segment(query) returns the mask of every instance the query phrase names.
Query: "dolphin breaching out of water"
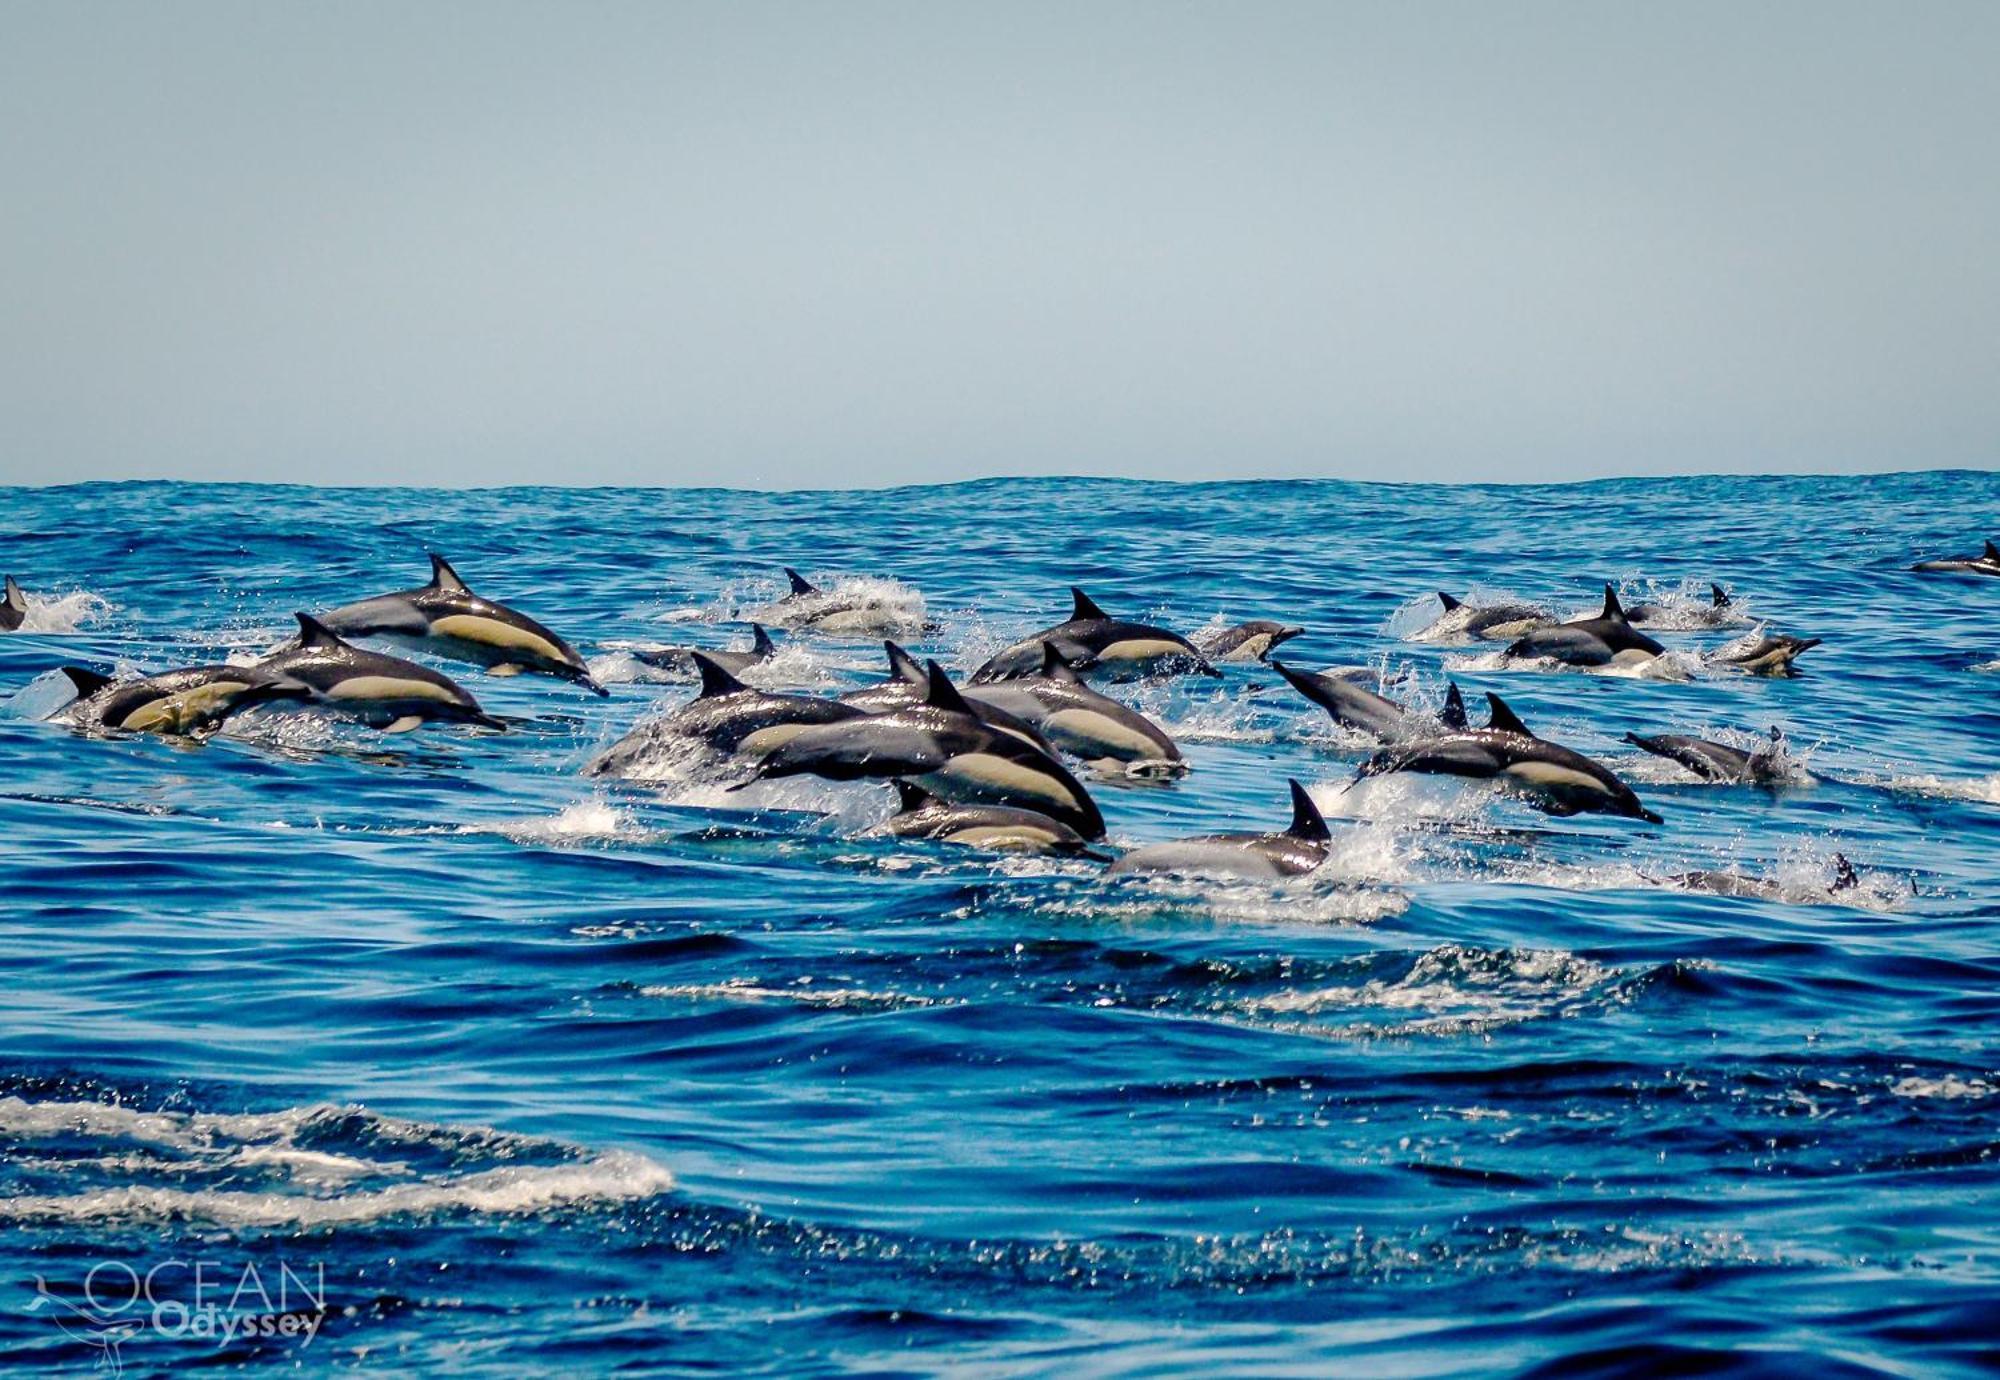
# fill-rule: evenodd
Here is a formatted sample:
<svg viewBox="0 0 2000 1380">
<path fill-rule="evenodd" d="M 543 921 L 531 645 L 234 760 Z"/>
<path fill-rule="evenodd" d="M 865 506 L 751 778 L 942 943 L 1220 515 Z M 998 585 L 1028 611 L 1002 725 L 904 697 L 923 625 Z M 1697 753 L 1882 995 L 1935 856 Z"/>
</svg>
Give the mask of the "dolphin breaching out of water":
<svg viewBox="0 0 2000 1380">
<path fill-rule="evenodd" d="M 1066 824 L 1036 810 L 1008 806 L 948 802 L 912 781 L 896 780 L 900 810 L 872 832 L 892 837 L 927 840 L 992 850 L 1041 854 L 1102 856 L 1090 853 L 1087 840 Z"/>
<path fill-rule="evenodd" d="M 935 661 L 926 663 L 927 695 L 922 703 L 802 730 L 765 757 L 751 780 L 809 774 L 836 781 L 907 778 L 942 798 L 958 802 L 1017 806 L 1047 814 L 1091 841 L 1104 837 L 1103 815 L 1080 782 L 1052 756 L 982 721 Z"/>
<path fill-rule="evenodd" d="M 783 568 L 790 590 L 766 611 L 766 618 L 787 628 L 806 629 L 835 635 L 848 634 L 877 636 L 917 626 L 918 622 L 910 612 L 882 598 L 854 592 L 832 592 L 814 585 L 793 568 Z"/>
<path fill-rule="evenodd" d="M 1266 661 L 1278 645 L 1305 633 L 1305 628 L 1258 618 L 1224 628 L 1204 628 L 1193 634 L 1190 640 L 1197 649 L 1213 661 L 1236 662 Z"/>
<path fill-rule="evenodd" d="M 1760 630 L 1756 635 L 1716 650 L 1707 657 L 1711 663 L 1734 666 L 1752 674 L 1777 677 L 1789 677 L 1796 674 L 1793 664 L 1797 657 L 1821 643 L 1821 638 L 1802 638 Z"/>
<path fill-rule="evenodd" d="M 300 635 L 293 642 L 257 663 L 254 670 L 303 683 L 311 692 L 309 701 L 388 732 L 403 732 L 430 721 L 471 723 L 504 730 L 506 724 L 486 714 L 472 695 L 442 673 L 409 661 L 353 646 L 309 615 L 299 612 Z"/>
<path fill-rule="evenodd" d="M 1990 539 L 1985 542 L 1983 552 L 1976 556 L 1961 556 L 1923 561 L 1911 566 L 1912 571 L 1939 573 L 1961 573 L 2000 577 L 2000 546 Z"/>
<path fill-rule="evenodd" d="M 1438 641 L 1453 637 L 1469 637 L 1484 640 L 1502 640 L 1516 638 L 1533 629 L 1552 625 L 1555 621 L 1544 609 L 1521 603 L 1507 603 L 1477 606 L 1443 591 L 1436 591 L 1443 608 L 1441 616 L 1415 635 L 1415 640 Z"/>
<path fill-rule="evenodd" d="M 1517 658 L 1548 658 L 1576 666 L 1628 665 L 1651 660 L 1665 652 L 1663 645 L 1633 628 L 1626 616 L 1612 585 L 1605 585 L 1603 610 L 1596 618 L 1580 619 L 1530 631 L 1506 648 L 1506 656 Z"/>
<path fill-rule="evenodd" d="M 1491 717 L 1486 728 L 1465 730 L 1379 753 L 1363 765 L 1357 779 L 1409 771 L 1490 780 L 1521 795 L 1547 814 L 1564 817 L 1586 812 L 1613 814 L 1662 824 L 1661 816 L 1645 808 L 1631 789 L 1605 766 L 1571 749 L 1536 737 L 1497 695 L 1488 694 Z"/>
<path fill-rule="evenodd" d="M 320 623 L 344 638 L 382 638 L 447 659 L 479 665 L 495 675 L 506 676 L 527 672 L 569 681 L 604 697 L 610 693 L 592 678 L 582 657 L 570 644 L 525 614 L 473 593 L 442 556 L 432 554 L 432 581 L 423 587 L 380 596 L 339 607 L 322 616 Z"/>
<path fill-rule="evenodd" d="M 1148 845 L 1123 855 L 1107 869 L 1107 875 L 1142 873 L 1192 873 L 1274 881 L 1311 872 L 1326 861 L 1331 835 L 1323 816 L 1300 783 L 1293 779 L 1289 784 L 1293 809 L 1292 821 L 1286 830 L 1272 834 L 1234 833 L 1202 836 Z"/>
<path fill-rule="evenodd" d="M 156 733 L 197 738 L 213 735 L 231 715 L 263 703 L 310 700 L 315 692 L 302 681 L 255 666 L 205 665 L 122 681 L 82 667 L 66 666 L 59 668 L 75 687 L 78 697 L 66 713 L 70 723 L 77 728 Z"/>
<path fill-rule="evenodd" d="M 1773 727 L 1768 745 L 1755 752 L 1749 752 L 1722 744 L 1686 735 L 1669 734 L 1648 737 L 1627 733 L 1624 740 L 1649 753 L 1673 761 L 1706 780 L 1719 783 L 1764 784 L 1786 781 L 1789 774 L 1784 755 L 1784 739 L 1780 730 Z"/>
<path fill-rule="evenodd" d="M 1178 747 L 1164 730 L 1138 711 L 1089 687 L 1064 661 L 1053 644 L 1044 644 L 1044 662 L 1039 674 L 970 688 L 962 692 L 978 713 L 997 708 L 1033 726 L 1048 741 L 1091 764 L 1146 764 L 1156 772 L 1184 772 L 1189 768 Z"/>
<path fill-rule="evenodd" d="M 1631 624 L 1674 622 L 1686 627 L 1718 627 L 1737 617 L 1730 597 L 1719 584 L 1710 583 L 1711 599 L 1708 605 L 1693 604 L 1683 607 L 1652 603 L 1642 603 L 1626 610 L 1626 617 Z"/>
<path fill-rule="evenodd" d="M 1383 742 L 1402 741 L 1434 731 L 1437 722 L 1447 730 L 1462 730 L 1468 726 L 1463 699 L 1455 682 L 1449 686 L 1446 702 L 1438 720 L 1433 721 L 1339 674 L 1302 672 L 1275 659 L 1270 663 L 1296 691 L 1325 710 L 1335 723 Z"/>
<path fill-rule="evenodd" d="M 761 624 L 752 622 L 752 647 L 747 650 L 708 649 L 683 646 L 630 648 L 630 653 L 636 660 L 654 668 L 677 673 L 689 679 L 699 678 L 692 653 L 699 652 L 739 678 L 743 672 L 770 659 L 776 652 L 776 646 L 768 631 Z"/>
<path fill-rule="evenodd" d="M 623 776 L 651 761 L 677 741 L 697 743 L 714 752 L 757 759 L 808 728 L 863 717 L 861 709 L 837 701 L 810 696 L 771 693 L 746 686 L 704 651 L 690 653 L 702 681 L 697 697 L 663 717 L 639 725 L 589 764 L 585 774 Z"/>
<path fill-rule="evenodd" d="M 1111 619 L 1081 588 L 1072 587 L 1073 612 L 1067 621 L 1033 634 L 996 654 L 974 672 L 968 682 L 977 685 L 1038 674 L 1044 662 L 1043 643 L 1052 644 L 1067 665 L 1080 672 L 1100 673 L 1113 680 L 1194 673 L 1219 677 L 1222 673 L 1185 637 L 1156 626 Z"/>
<path fill-rule="evenodd" d="M 26 596 L 10 574 L 4 581 L 4 598 L 0 598 L 0 632 L 10 632 L 20 629 L 27 612 Z"/>
</svg>

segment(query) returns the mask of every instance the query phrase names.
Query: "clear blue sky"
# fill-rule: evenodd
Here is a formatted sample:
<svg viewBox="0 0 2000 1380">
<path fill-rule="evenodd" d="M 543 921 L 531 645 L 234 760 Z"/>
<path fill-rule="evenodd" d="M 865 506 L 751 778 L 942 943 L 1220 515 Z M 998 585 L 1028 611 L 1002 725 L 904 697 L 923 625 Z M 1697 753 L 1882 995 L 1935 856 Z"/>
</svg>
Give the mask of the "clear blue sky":
<svg viewBox="0 0 2000 1380">
<path fill-rule="evenodd" d="M 1539 479 L 1682 470 L 1836 470 L 1995 465 L 2000 449 L 2000 4 L 1800 4 L 942 4 L 78 3 L 0 2 L 0 483 L 153 476 L 365 482 L 871 485 L 1010 473 Z"/>
</svg>

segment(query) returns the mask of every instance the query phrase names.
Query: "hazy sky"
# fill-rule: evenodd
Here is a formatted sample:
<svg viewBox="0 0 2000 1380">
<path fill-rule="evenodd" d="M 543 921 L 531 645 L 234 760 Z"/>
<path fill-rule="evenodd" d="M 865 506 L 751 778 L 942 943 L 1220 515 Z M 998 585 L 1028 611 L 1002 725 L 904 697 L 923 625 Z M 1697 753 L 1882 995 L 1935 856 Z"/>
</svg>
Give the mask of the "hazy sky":
<svg viewBox="0 0 2000 1380">
<path fill-rule="evenodd" d="M 1541 479 L 1640 471 L 1907 468 L 2000 464 L 2000 4 L 1801 3 L 933 4 L 86 3 L 0 0 L 0 483 L 146 476 L 426 483 L 888 484 L 1007 473 Z"/>
</svg>

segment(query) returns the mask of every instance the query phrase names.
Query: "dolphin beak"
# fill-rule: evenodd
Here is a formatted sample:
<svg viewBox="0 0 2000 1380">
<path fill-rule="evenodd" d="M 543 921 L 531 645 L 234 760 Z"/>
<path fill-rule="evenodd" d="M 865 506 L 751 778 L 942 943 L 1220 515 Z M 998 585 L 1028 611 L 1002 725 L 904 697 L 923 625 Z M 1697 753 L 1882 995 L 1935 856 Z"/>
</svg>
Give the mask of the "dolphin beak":
<svg viewBox="0 0 2000 1380">
<path fill-rule="evenodd" d="M 475 725 L 487 728 L 504 733 L 509 731 L 509 725 L 503 720 L 480 711 L 470 716 L 467 721 Z"/>
<path fill-rule="evenodd" d="M 609 698 L 610 694 L 609 690 L 596 680 L 586 671 L 579 670 L 572 679 L 574 683 L 600 697 Z"/>
<path fill-rule="evenodd" d="M 1640 818 L 1649 823 L 1656 825 L 1663 825 L 1664 821 L 1662 816 L 1652 810 L 1642 807 L 1639 814 Z"/>
</svg>

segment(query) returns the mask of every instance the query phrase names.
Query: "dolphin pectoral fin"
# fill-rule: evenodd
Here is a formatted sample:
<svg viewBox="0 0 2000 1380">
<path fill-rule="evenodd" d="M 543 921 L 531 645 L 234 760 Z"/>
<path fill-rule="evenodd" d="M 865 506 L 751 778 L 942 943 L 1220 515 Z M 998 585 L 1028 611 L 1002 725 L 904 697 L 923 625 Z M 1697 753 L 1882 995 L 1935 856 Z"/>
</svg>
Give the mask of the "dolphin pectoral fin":
<svg viewBox="0 0 2000 1380">
<path fill-rule="evenodd" d="M 523 667 L 515 663 L 501 663 L 487 668 L 489 674 L 498 677 L 513 677 L 522 674 Z"/>
<path fill-rule="evenodd" d="M 404 715 L 383 726 L 381 731 L 390 734 L 404 733 L 415 729 L 421 725 L 423 721 L 422 716 L 412 715 Z"/>
</svg>

